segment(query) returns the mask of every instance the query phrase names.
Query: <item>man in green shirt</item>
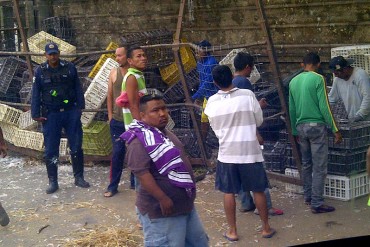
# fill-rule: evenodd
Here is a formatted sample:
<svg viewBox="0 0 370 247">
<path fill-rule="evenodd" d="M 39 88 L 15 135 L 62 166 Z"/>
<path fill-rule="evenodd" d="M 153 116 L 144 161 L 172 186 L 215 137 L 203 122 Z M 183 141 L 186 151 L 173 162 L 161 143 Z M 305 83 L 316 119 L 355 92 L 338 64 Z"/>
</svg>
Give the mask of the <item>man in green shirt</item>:
<svg viewBox="0 0 370 247">
<path fill-rule="evenodd" d="M 312 213 L 325 213 L 334 211 L 335 208 L 324 204 L 324 197 L 323 199 L 325 181 L 327 173 L 328 153 L 327 124 L 335 135 L 335 143 L 341 142 L 342 137 L 336 125 L 329 106 L 326 90 L 326 84 L 323 76 L 315 72 L 320 67 L 320 58 L 317 54 L 310 52 L 303 59 L 304 71 L 292 79 L 289 85 L 289 111 L 292 128 L 292 132 L 296 137 L 299 144 L 302 157 L 302 174 L 305 203 L 311 206 Z"/>
</svg>

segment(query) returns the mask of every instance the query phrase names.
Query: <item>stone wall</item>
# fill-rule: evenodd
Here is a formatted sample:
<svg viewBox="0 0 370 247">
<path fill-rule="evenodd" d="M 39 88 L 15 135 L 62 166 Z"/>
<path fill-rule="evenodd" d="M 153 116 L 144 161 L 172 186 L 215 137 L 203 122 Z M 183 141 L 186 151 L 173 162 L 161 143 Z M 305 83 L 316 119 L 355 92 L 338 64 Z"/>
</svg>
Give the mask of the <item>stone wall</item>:
<svg viewBox="0 0 370 247">
<path fill-rule="evenodd" d="M 334 44 L 341 44 L 350 45 L 370 43 L 370 2 L 366 0 L 343 1 L 299 0 L 264 0 L 267 19 L 278 56 L 278 61 L 284 76 L 299 68 L 299 63 L 303 55 L 308 51 L 318 51 L 324 64 L 330 59 L 330 46 Z M 109 0 L 86 0 L 82 1 L 66 0 L 52 1 L 53 16 L 68 16 L 75 34 L 75 42 L 79 51 L 97 50 L 104 48 L 111 40 L 119 42 L 121 36 L 127 33 L 165 28 L 175 32 L 180 1 L 176 0 L 141 0 L 131 1 Z M 244 44 L 264 40 L 254 0 L 194 0 L 186 2 L 185 14 L 183 20 L 182 36 L 189 41 L 194 42 L 206 38 L 214 45 L 237 44 Z M 257 53 L 261 53 L 261 60 L 264 64 L 268 62 L 265 46 L 252 49 Z"/>
</svg>

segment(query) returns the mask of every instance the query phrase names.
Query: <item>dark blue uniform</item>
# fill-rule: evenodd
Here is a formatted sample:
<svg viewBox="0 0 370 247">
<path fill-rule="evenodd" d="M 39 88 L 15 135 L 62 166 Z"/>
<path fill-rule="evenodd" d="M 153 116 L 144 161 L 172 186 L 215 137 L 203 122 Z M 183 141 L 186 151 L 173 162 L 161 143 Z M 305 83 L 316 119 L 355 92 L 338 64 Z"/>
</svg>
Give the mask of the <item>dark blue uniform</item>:
<svg viewBox="0 0 370 247">
<path fill-rule="evenodd" d="M 31 113 L 33 118 L 45 117 L 47 120 L 43 122 L 43 131 L 45 147 L 45 152 L 44 157 L 48 173 L 49 183 L 57 182 L 57 166 L 59 154 L 59 148 L 62 128 L 64 128 L 68 140 L 71 153 L 72 164 L 76 185 L 82 187 L 88 187 L 88 183 L 83 180 L 83 159 L 82 140 L 83 134 L 81 120 L 81 109 L 85 109 L 85 103 L 84 96 L 79 78 L 75 66 L 70 62 L 59 60 L 59 64 L 57 68 L 50 67 L 46 61 L 36 69 L 32 91 Z"/>
</svg>

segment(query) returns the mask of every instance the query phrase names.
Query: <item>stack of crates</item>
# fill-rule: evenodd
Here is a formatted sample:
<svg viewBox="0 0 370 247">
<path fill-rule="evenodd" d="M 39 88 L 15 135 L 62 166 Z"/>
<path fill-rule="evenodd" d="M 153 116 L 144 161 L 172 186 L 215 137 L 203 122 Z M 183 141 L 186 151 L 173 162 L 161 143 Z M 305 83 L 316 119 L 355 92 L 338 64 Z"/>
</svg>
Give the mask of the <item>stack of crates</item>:
<svg viewBox="0 0 370 247">
<path fill-rule="evenodd" d="M 20 64 L 20 60 L 16 58 L 12 57 L 7 57 L 5 58 L 0 58 L 0 93 L 3 94 L 7 94 L 8 92 L 9 87 L 11 87 L 12 81 L 17 74 L 17 71 Z M 19 84 L 18 87 L 21 87 L 20 83 L 21 79 L 20 77 L 17 84 Z"/>
<path fill-rule="evenodd" d="M 231 70 L 233 74 L 235 73 L 234 60 L 234 59 L 239 52 L 241 52 L 248 53 L 246 48 L 241 48 L 239 49 L 234 49 L 227 54 L 219 63 L 221 65 L 227 65 Z M 255 84 L 261 77 L 261 75 L 255 65 L 254 67 L 249 78 L 248 78 L 252 84 Z"/>
<path fill-rule="evenodd" d="M 112 59 L 114 62 L 116 55 L 115 57 L 115 53 L 109 53 L 107 54 L 102 54 L 99 59 L 98 61 L 92 69 L 88 76 L 88 77 L 92 78 L 96 78 L 95 77 L 102 67 L 108 58 Z M 107 50 L 114 50 L 118 48 L 118 44 L 117 44 L 114 42 L 110 42 L 106 49 Z"/>
<path fill-rule="evenodd" d="M 99 121 L 94 121 L 87 127 L 83 127 L 83 143 L 82 147 L 86 155 L 93 155 L 106 156 L 110 154 L 112 150 L 112 144 L 110 135 L 109 126 L 107 122 Z"/>
<path fill-rule="evenodd" d="M 347 176 L 360 173 L 366 171 L 366 153 L 370 143 L 370 121 L 361 121 L 354 123 L 340 123 L 338 126 L 339 130 L 342 135 L 343 139 L 341 143 L 337 144 L 334 143 L 335 139 L 331 131 L 328 131 L 329 146 L 328 167 L 328 174 L 343 176 Z"/>
<path fill-rule="evenodd" d="M 53 42 L 57 44 L 59 48 L 61 54 L 76 54 L 76 47 L 68 43 L 63 40 L 48 33 L 43 31 L 40 31 L 40 32 L 34 35 L 27 39 L 28 45 L 31 52 L 43 54 L 45 53 L 45 45 L 50 42 Z M 45 61 L 45 57 L 43 55 L 41 56 L 31 56 L 31 59 L 37 63 L 40 64 Z M 66 58 L 62 58 L 65 60 L 71 61 L 75 58 L 73 57 L 70 57 Z M 21 43 L 22 51 L 23 49 L 23 44 Z"/>
<path fill-rule="evenodd" d="M 342 56 L 345 58 L 349 58 L 354 59 L 354 61 L 353 66 L 362 68 L 363 69 L 369 74 L 370 74 L 370 45 L 358 45 L 354 46 L 347 46 L 332 48 L 331 51 L 331 57 Z"/>
<path fill-rule="evenodd" d="M 110 71 L 114 68 L 119 66 L 117 62 L 110 58 L 108 58 L 98 72 L 89 86 L 84 95 L 85 99 L 85 105 L 86 109 L 100 109 L 102 105 L 106 99 L 108 90 L 108 83 Z M 94 118 L 97 112 L 83 112 L 81 117 L 81 121 L 84 126 L 88 126 Z"/>
</svg>

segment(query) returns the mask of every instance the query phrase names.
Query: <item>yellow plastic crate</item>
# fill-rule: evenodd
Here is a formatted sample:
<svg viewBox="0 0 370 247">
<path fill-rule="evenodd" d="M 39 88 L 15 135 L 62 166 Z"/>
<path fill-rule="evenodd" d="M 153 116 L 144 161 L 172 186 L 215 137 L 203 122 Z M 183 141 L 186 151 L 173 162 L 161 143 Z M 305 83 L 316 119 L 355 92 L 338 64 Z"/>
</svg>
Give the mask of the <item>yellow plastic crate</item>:
<svg viewBox="0 0 370 247">
<path fill-rule="evenodd" d="M 85 154 L 90 155 L 97 155 L 104 156 L 109 155 L 112 151 L 112 145 L 110 133 L 109 126 L 107 122 L 99 121 L 93 121 L 89 127 L 83 127 L 83 142 L 82 147 Z"/>
<path fill-rule="evenodd" d="M 93 68 L 87 77 L 94 78 L 97 73 L 98 73 L 100 69 L 108 58 L 116 59 L 115 58 L 115 53 L 112 53 L 108 54 L 102 54 L 99 59 L 98 61 Z M 119 47 L 118 44 L 114 43 L 115 42 L 110 42 L 106 49 L 107 50 L 114 50 L 118 48 Z"/>
<path fill-rule="evenodd" d="M 42 31 L 27 39 L 28 44 L 30 52 L 41 53 L 45 53 L 45 45 L 49 42 L 51 41 L 57 44 L 59 48 L 61 54 L 76 54 L 76 47 L 68 43 L 63 40 L 43 31 Z M 41 64 L 41 63 L 46 61 L 45 57 L 43 56 L 31 56 L 31 59 L 37 63 Z M 75 58 L 73 57 L 70 57 L 66 58 L 62 58 L 65 60 L 71 61 Z M 21 47 L 23 51 L 23 43 L 21 43 Z"/>
<path fill-rule="evenodd" d="M 162 68 L 160 68 L 160 73 L 162 78 L 164 82 L 170 86 L 178 82 L 180 79 L 179 71 L 177 67 L 176 63 L 172 63 L 172 64 L 166 67 Z M 196 61 L 194 56 L 190 47 L 181 47 L 180 50 L 180 55 L 183 66 L 186 73 L 188 73 L 196 67 Z"/>
</svg>

